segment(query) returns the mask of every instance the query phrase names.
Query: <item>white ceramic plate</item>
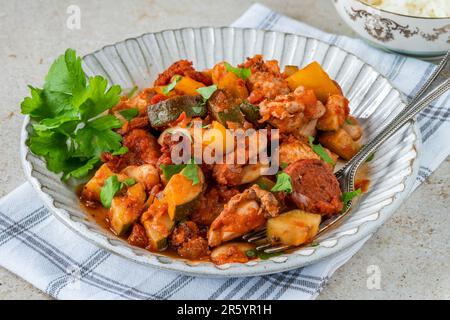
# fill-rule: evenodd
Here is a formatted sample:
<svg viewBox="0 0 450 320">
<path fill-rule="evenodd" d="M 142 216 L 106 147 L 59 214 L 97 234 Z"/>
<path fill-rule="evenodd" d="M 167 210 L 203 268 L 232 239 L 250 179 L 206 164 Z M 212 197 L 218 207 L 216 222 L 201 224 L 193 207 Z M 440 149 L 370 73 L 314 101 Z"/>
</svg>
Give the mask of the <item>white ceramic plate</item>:
<svg viewBox="0 0 450 320">
<path fill-rule="evenodd" d="M 367 120 L 363 123 L 365 139 L 369 139 L 405 106 L 400 93 L 378 72 L 355 56 L 339 48 L 314 39 L 296 35 L 253 29 L 219 28 L 206 27 L 179 29 L 147 34 L 108 46 L 84 57 L 84 67 L 88 75 L 100 74 L 106 77 L 110 84 L 118 84 L 125 88 L 132 88 L 135 84 L 142 88 L 149 86 L 158 74 L 175 61 L 182 59 L 192 60 L 198 69 L 205 69 L 225 59 L 234 65 L 243 61 L 247 57 L 261 52 L 268 59 L 277 59 L 283 67 L 287 64 L 303 66 L 314 60 L 318 61 L 334 79 L 338 81 L 349 100 L 352 114 Z M 374 160 L 369 163 L 371 182 L 370 190 L 364 197 L 348 219 L 338 228 L 322 236 L 316 246 L 299 249 L 295 252 L 261 261 L 252 261 L 246 264 L 232 264 L 217 266 L 211 263 L 196 263 L 157 254 L 129 245 L 98 225 L 81 209 L 73 188 L 61 182 L 60 177 L 47 170 L 44 161 L 32 154 L 25 144 L 29 122 L 28 117 L 24 123 L 21 140 L 22 162 L 27 177 L 49 209 L 70 228 L 92 242 L 110 251 L 140 263 L 155 267 L 189 274 L 213 277 L 250 276 L 280 272 L 311 264 L 338 252 L 371 234 L 390 217 L 406 196 L 417 174 L 420 139 L 418 131 L 413 124 L 400 131 L 376 153 Z"/>
</svg>

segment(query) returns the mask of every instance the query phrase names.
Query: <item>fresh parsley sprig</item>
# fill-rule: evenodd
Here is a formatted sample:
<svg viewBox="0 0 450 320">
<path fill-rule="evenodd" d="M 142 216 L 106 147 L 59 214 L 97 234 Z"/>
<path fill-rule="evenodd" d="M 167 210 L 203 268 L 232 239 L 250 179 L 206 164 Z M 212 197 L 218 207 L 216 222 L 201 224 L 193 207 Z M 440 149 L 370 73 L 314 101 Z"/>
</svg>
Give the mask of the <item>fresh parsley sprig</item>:
<svg viewBox="0 0 450 320">
<path fill-rule="evenodd" d="M 107 80 L 99 75 L 87 79 L 83 70 L 81 60 L 73 49 L 67 49 L 65 53 L 55 60 L 48 71 L 43 88 L 30 87 L 30 96 L 25 98 L 21 104 L 21 112 L 30 116 L 33 125 L 27 143 L 33 153 L 44 158 L 49 170 L 56 173 L 63 173 L 63 179 L 85 177 L 100 161 L 100 157 L 103 152 L 116 152 L 122 148 L 122 137 L 113 130 L 122 127 L 122 122 L 115 116 L 103 113 L 118 103 L 121 91 L 120 86 L 114 85 L 108 88 Z"/>
</svg>

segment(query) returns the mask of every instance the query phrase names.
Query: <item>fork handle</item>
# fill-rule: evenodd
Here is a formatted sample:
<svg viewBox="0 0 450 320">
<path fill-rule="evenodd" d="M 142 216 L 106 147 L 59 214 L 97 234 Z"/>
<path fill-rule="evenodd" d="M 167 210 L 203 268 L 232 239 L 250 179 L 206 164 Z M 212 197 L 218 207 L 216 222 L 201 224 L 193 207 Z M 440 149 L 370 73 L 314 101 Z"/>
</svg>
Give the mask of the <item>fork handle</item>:
<svg viewBox="0 0 450 320">
<path fill-rule="evenodd" d="M 391 120 L 387 126 L 380 132 L 371 141 L 361 148 L 359 152 L 342 168 L 335 174 L 338 176 L 342 175 L 345 171 L 352 170 L 356 170 L 374 151 L 407 123 L 412 120 L 415 116 L 432 102 L 446 92 L 450 87 L 450 51 L 449 51 L 433 73 L 402 112 Z M 351 181 L 352 186 L 355 181 Z"/>
</svg>

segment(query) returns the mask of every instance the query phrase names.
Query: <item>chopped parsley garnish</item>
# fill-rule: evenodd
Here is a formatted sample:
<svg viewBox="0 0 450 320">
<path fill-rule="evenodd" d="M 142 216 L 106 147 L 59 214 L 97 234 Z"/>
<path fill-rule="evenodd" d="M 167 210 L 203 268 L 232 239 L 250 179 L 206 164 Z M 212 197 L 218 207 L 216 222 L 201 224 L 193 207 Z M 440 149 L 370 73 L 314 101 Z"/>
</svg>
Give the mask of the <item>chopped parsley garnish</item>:
<svg viewBox="0 0 450 320">
<path fill-rule="evenodd" d="M 200 104 L 192 107 L 192 110 L 195 114 L 200 115 L 203 113 L 204 109 L 204 103 L 202 104 Z"/>
<path fill-rule="evenodd" d="M 215 85 L 210 85 L 212 86 L 198 88 L 196 91 L 202 96 L 203 100 L 203 105 L 208 100 L 217 89 L 217 86 Z"/>
<path fill-rule="evenodd" d="M 323 147 L 321 144 L 314 144 L 314 137 L 310 136 L 308 138 L 309 144 L 313 151 L 324 161 L 329 164 L 334 165 L 334 162 L 328 153 Z"/>
<path fill-rule="evenodd" d="M 182 171 L 182 174 L 187 178 L 192 181 L 192 185 L 196 185 L 200 183 L 200 182 L 198 174 L 198 165 L 196 164 L 191 160 L 192 161 L 188 164 L 186 166 Z"/>
<path fill-rule="evenodd" d="M 167 183 L 169 181 L 172 176 L 181 172 L 184 176 L 190 180 L 191 180 L 193 185 L 198 185 L 196 184 L 200 183 L 198 173 L 198 168 L 199 170 L 197 163 L 196 165 L 192 159 L 189 164 L 173 164 L 165 165 L 161 164 L 160 167 L 165 177 Z"/>
<path fill-rule="evenodd" d="M 113 157 L 114 156 L 122 155 L 128 152 L 129 151 L 127 147 L 123 146 L 120 149 L 112 153 Z"/>
<path fill-rule="evenodd" d="M 171 164 L 167 165 L 161 164 L 160 167 L 166 180 L 166 182 L 168 182 L 172 176 L 180 172 L 185 168 L 186 164 Z"/>
<path fill-rule="evenodd" d="M 251 75 L 251 70 L 248 68 L 243 68 L 233 67 L 233 66 L 226 62 L 224 62 L 227 71 L 228 71 L 233 73 L 240 78 L 244 80 L 247 80 Z"/>
<path fill-rule="evenodd" d="M 375 153 L 371 153 L 373 154 L 370 154 L 368 158 L 367 157 L 366 162 L 369 162 L 373 160 L 375 155 Z"/>
<path fill-rule="evenodd" d="M 285 252 L 267 253 L 263 252 L 265 251 L 259 251 L 255 249 L 251 249 L 253 250 L 247 250 L 245 253 L 247 257 L 252 258 L 257 257 L 261 259 L 262 260 L 266 260 L 280 255 L 284 253 Z"/>
<path fill-rule="evenodd" d="M 134 179 L 130 178 L 126 179 L 122 182 L 119 181 L 117 176 L 116 175 L 112 175 L 107 179 L 105 183 L 101 189 L 100 195 L 100 199 L 102 204 L 105 208 L 110 208 L 112 200 L 117 193 L 124 187 L 126 186 L 128 187 L 133 185 L 137 182 Z"/>
<path fill-rule="evenodd" d="M 171 83 L 164 87 L 162 89 L 163 94 L 167 96 L 175 87 L 176 85 L 182 78 L 180 75 L 175 75 L 173 78 Z"/>
<path fill-rule="evenodd" d="M 247 250 L 245 253 L 247 257 L 252 258 L 256 256 L 257 254 L 256 250 Z"/>
<path fill-rule="evenodd" d="M 345 120 L 345 124 L 346 123 L 350 125 L 354 125 L 353 121 L 349 118 L 346 118 Z"/>
<path fill-rule="evenodd" d="M 120 110 L 119 113 L 128 121 L 129 121 L 136 117 L 139 113 L 139 110 L 136 108 L 130 108 L 132 109 L 128 109 Z"/>
<path fill-rule="evenodd" d="M 280 165 L 280 168 L 284 170 L 285 169 L 289 166 L 289 164 L 284 162 L 283 161 Z"/>
<path fill-rule="evenodd" d="M 122 122 L 112 114 L 103 114 L 119 102 L 121 90 L 120 86 L 114 85 L 108 88 L 107 80 L 100 76 L 89 77 L 88 81 L 82 68 L 81 58 L 76 56 L 76 52 L 72 49 L 67 49 L 65 53 L 55 60 L 48 71 L 43 88 L 36 88 L 29 85 L 31 96 L 24 99 L 21 104 L 21 112 L 30 116 L 33 124 L 33 129 L 29 134 L 27 144 L 33 153 L 44 158 L 48 169 L 56 173 L 63 173 L 63 179 L 85 177 L 100 161 L 100 157 L 103 152 L 118 152 L 121 148 L 122 136 L 113 130 L 122 127 Z"/>
<path fill-rule="evenodd" d="M 277 180 L 275 186 L 270 190 L 273 192 L 279 191 L 283 191 L 288 193 L 292 193 L 293 190 L 291 178 L 287 173 L 283 172 L 282 172 L 277 175 Z"/>
<path fill-rule="evenodd" d="M 342 200 L 344 204 L 344 210 L 346 209 L 350 201 L 354 198 L 360 195 L 362 192 L 361 188 L 358 188 L 357 190 L 349 192 L 344 192 L 342 195 Z"/>
</svg>

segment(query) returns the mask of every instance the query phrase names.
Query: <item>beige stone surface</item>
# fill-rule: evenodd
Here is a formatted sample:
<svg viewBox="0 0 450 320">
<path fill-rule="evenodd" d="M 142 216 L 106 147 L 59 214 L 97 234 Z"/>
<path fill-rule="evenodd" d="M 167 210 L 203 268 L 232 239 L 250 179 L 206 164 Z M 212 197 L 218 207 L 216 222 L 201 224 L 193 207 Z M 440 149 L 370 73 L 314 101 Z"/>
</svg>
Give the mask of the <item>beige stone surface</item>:
<svg viewBox="0 0 450 320">
<path fill-rule="evenodd" d="M 254 1 L 244 0 L 183 1 L 165 0 L 100 1 L 84 0 L 50 0 L 44 1 L 28 0 L 16 1 L 0 0 L 0 138 L 0 196 L 5 195 L 25 181 L 19 161 L 19 135 L 22 119 L 19 110 L 19 103 L 27 93 L 26 84 L 40 85 L 51 61 L 68 47 L 76 48 L 79 54 L 84 54 L 111 43 L 147 32 L 189 26 L 217 26 L 228 25 L 241 15 Z M 449 207 L 450 163 L 448 159 L 405 203 L 397 212 L 347 264 L 338 270 L 320 295 L 319 299 L 390 299 L 394 298 L 439 299 L 450 299 L 450 235 L 449 230 L 450 220 Z M 352 32 L 338 17 L 330 0 L 307 0 L 273 1 L 261 2 L 283 13 L 327 31 L 354 36 Z M 48 299 L 49 297 L 8 271 L 0 268 L 0 299 Z M 81 7 L 81 29 L 72 31 L 66 28 L 67 8 L 71 3 Z M 369 290 L 366 284 L 368 277 L 367 268 L 373 264 L 381 271 L 381 287 L 377 290 Z"/>
</svg>

